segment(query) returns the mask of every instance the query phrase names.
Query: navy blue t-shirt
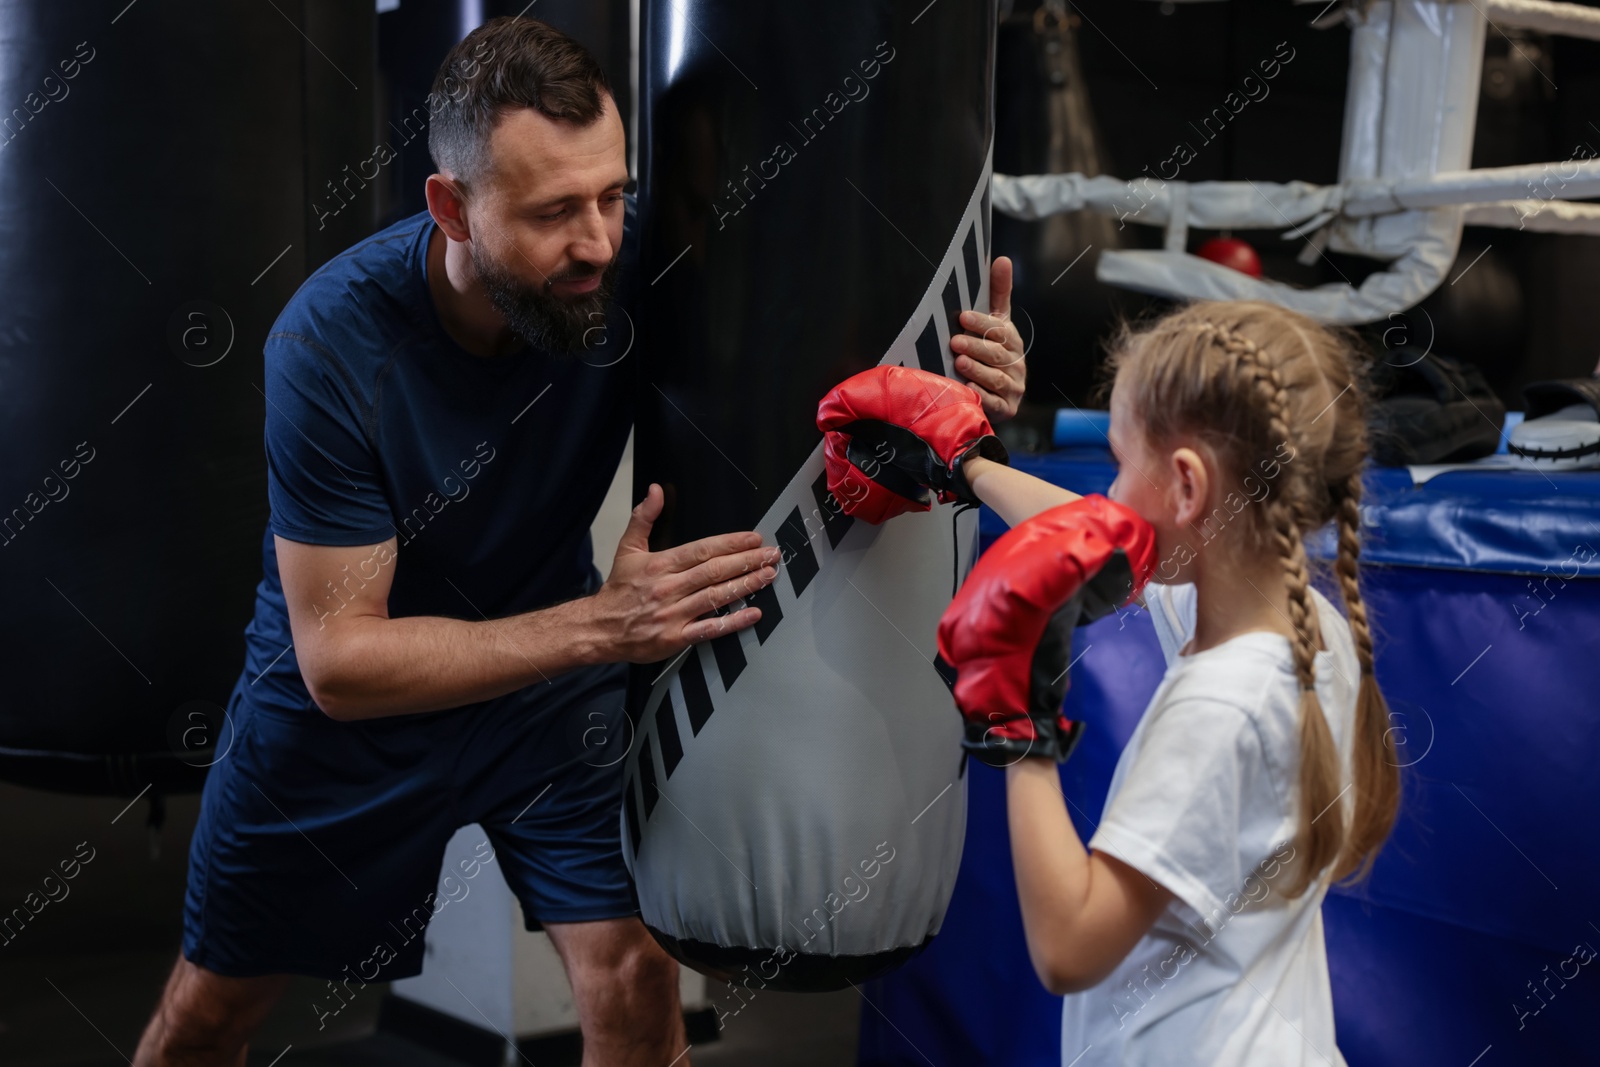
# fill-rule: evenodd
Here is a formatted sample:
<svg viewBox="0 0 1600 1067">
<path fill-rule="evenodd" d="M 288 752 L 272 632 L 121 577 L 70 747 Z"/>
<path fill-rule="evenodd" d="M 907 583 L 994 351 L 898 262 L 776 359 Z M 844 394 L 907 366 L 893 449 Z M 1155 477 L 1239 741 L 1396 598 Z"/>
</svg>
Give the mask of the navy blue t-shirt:
<svg viewBox="0 0 1600 1067">
<path fill-rule="evenodd" d="M 272 536 L 307 544 L 362 547 L 396 539 L 389 607 L 390 616 L 443 616 L 474 620 L 530 611 L 598 589 L 588 529 L 615 474 L 632 422 L 632 361 L 623 356 L 631 338 L 630 304 L 637 257 L 636 204 L 629 196 L 619 269 L 619 292 L 604 328 L 580 354 L 552 354 L 531 347 L 497 359 L 477 356 L 458 346 L 442 328 L 426 280 L 426 251 L 435 224 L 426 212 L 397 223 L 337 256 L 306 280 L 280 315 L 265 344 L 266 444 L 271 517 L 264 541 L 264 572 L 247 638 L 246 668 L 239 687 L 249 705 L 296 713 L 317 710 L 298 671 Z M 376 555 L 340 583 L 354 589 L 385 565 Z M 347 597 L 328 589 L 317 614 L 336 614 Z"/>
</svg>

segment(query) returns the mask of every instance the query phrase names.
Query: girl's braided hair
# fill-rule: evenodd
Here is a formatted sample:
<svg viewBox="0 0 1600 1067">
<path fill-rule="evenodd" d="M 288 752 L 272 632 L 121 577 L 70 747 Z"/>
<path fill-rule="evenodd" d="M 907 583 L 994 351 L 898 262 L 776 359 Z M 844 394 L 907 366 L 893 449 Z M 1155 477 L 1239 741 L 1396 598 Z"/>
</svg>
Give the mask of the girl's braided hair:
<svg viewBox="0 0 1600 1067">
<path fill-rule="evenodd" d="M 1367 451 L 1364 383 L 1357 347 L 1351 338 L 1277 305 L 1252 302 L 1203 302 L 1184 307 L 1141 329 L 1125 328 L 1113 346 L 1111 368 L 1152 445 L 1169 445 L 1184 437 L 1202 442 L 1216 459 L 1224 485 L 1258 482 L 1265 490 L 1248 492 L 1259 507 L 1223 511 L 1224 521 L 1242 523 L 1246 552 L 1271 551 L 1281 563 L 1287 588 L 1294 669 L 1300 685 L 1299 864 L 1286 892 L 1300 896 L 1331 866 L 1335 879 L 1364 875 L 1393 825 L 1401 787 L 1386 704 L 1374 676 L 1373 640 L 1359 583 L 1361 469 Z M 1337 524 L 1335 569 L 1360 667 L 1349 799 L 1341 788 L 1342 762 L 1314 688 L 1318 625 L 1303 537 L 1331 521 Z"/>
</svg>

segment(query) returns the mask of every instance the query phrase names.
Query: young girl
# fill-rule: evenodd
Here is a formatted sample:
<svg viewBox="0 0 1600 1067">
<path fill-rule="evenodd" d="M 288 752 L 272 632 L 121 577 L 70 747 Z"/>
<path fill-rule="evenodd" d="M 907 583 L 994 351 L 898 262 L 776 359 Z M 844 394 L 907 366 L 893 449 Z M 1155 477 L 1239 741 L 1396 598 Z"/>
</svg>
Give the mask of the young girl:
<svg viewBox="0 0 1600 1067">
<path fill-rule="evenodd" d="M 1062 1064 L 1339 1065 L 1320 907 L 1330 881 L 1364 873 L 1394 821 L 1399 788 L 1386 707 L 1373 676 L 1373 646 L 1357 578 L 1365 423 L 1356 355 L 1337 335 L 1296 313 L 1259 303 L 1201 303 L 1122 336 L 1114 348 L 1109 441 L 1120 470 L 1108 495 L 1155 528 L 1158 565 L 1145 595 L 1169 668 L 1118 763 L 1100 823 L 1085 848 L 1069 820 L 1054 761 L 1021 758 L 1005 770 L 1014 865 L 1030 957 L 1044 985 L 1065 996 Z M 1077 496 L 990 460 L 973 457 L 964 466 L 971 491 L 1013 525 Z M 1338 531 L 1337 577 L 1348 620 L 1311 586 L 1303 537 L 1332 520 Z"/>
</svg>

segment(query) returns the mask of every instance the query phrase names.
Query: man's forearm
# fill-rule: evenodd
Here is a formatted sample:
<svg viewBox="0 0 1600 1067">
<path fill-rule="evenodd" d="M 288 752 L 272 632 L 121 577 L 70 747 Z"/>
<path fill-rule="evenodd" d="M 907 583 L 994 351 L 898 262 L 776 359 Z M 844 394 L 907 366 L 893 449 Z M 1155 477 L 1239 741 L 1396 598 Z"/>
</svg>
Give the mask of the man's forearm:
<svg viewBox="0 0 1600 1067">
<path fill-rule="evenodd" d="M 341 720 L 369 719 L 439 710 L 491 699 L 533 684 L 545 684 L 558 675 L 585 665 L 614 661 L 614 654 L 590 615 L 590 597 L 500 619 L 472 621 L 426 616 L 395 618 L 368 616 L 340 620 L 344 631 L 337 642 L 327 642 L 326 662 L 300 666 L 316 701 L 328 716 Z"/>
</svg>

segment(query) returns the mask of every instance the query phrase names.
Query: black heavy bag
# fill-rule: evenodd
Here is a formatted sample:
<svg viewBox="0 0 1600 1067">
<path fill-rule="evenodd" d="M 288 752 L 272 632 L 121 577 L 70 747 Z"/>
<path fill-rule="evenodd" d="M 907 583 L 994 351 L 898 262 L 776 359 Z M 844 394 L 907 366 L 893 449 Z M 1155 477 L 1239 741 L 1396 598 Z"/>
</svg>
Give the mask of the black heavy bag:
<svg viewBox="0 0 1600 1067">
<path fill-rule="evenodd" d="M 823 991 L 866 979 L 914 956 L 939 930 L 955 880 L 964 836 L 965 796 L 959 720 L 935 662 L 935 625 L 950 596 L 952 568 L 971 564 L 977 521 L 942 506 L 877 527 L 845 518 L 826 488 L 815 407 L 831 385 L 874 364 L 903 364 L 951 375 L 949 338 L 961 308 L 987 308 L 995 9 L 985 1 L 754 6 L 734 0 L 663 0 L 645 5 L 642 38 L 641 146 L 644 295 L 635 327 L 643 377 L 636 440 L 636 494 L 653 480 L 666 486 L 670 512 L 657 527 L 658 547 L 751 527 L 784 550 L 777 582 L 755 598 L 762 623 L 635 673 L 629 700 L 637 733 L 627 763 L 621 835 L 645 923 L 672 955 L 700 972 L 776 989 Z"/>
<path fill-rule="evenodd" d="M 196 789 L 231 742 L 222 711 L 239 673 L 261 560 L 267 506 L 262 442 L 261 347 L 276 315 L 309 271 L 372 229 L 378 193 L 354 173 L 373 153 L 372 6 L 321 1 L 274 6 L 185 0 L 150 3 L 30 1 L 7 3 L 0 21 L 1 177 L 9 208 L 0 219 L 0 600 L 0 671 L 0 778 L 45 789 L 147 796 Z"/>
</svg>

